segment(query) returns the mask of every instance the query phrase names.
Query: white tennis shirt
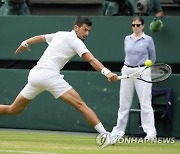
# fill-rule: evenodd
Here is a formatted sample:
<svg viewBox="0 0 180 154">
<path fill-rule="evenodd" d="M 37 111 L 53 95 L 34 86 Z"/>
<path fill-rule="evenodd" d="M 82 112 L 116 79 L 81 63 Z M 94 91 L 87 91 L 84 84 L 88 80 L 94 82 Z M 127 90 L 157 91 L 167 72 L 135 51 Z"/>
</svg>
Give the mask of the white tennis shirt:
<svg viewBox="0 0 180 154">
<path fill-rule="evenodd" d="M 55 33 L 49 34 L 45 34 L 45 38 L 47 43 L 48 43 L 48 46 L 41 57 L 37 63 L 36 68 L 44 68 L 53 70 L 58 71 L 60 71 L 64 66 L 71 58 L 77 54 L 81 57 L 83 53 L 89 52 L 89 51 L 83 41 L 78 38 L 74 30 L 70 31 L 72 32 L 60 31 Z"/>
</svg>

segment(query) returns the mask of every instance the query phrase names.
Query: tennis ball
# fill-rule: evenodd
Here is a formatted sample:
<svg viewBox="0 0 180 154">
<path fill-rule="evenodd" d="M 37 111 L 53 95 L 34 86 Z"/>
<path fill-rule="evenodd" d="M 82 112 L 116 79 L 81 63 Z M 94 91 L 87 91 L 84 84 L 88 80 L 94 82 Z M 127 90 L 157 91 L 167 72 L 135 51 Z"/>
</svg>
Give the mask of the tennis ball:
<svg viewBox="0 0 180 154">
<path fill-rule="evenodd" d="M 146 66 L 149 67 L 152 65 L 152 61 L 150 60 L 146 60 L 145 63 Z"/>
</svg>

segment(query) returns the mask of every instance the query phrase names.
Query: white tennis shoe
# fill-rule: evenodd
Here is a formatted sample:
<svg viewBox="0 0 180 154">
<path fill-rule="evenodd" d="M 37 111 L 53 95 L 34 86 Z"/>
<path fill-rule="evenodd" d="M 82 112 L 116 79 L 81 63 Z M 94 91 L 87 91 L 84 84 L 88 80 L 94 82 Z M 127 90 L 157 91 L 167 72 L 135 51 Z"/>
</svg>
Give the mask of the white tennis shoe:
<svg viewBox="0 0 180 154">
<path fill-rule="evenodd" d="M 96 142 L 97 144 L 100 148 L 104 148 L 108 146 L 109 144 L 110 146 L 112 141 L 110 140 L 112 140 L 111 135 L 108 131 L 107 133 L 103 133 L 99 134 L 96 138 Z"/>
</svg>

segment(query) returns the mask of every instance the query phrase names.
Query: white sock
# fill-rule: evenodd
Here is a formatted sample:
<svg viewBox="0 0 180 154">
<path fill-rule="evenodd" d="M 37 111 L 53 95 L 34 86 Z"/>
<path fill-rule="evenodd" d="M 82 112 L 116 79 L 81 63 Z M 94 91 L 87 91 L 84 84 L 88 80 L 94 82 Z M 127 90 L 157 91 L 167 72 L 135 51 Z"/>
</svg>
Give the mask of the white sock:
<svg viewBox="0 0 180 154">
<path fill-rule="evenodd" d="M 97 124 L 94 128 L 100 133 L 106 133 L 107 132 L 101 122 Z"/>
</svg>

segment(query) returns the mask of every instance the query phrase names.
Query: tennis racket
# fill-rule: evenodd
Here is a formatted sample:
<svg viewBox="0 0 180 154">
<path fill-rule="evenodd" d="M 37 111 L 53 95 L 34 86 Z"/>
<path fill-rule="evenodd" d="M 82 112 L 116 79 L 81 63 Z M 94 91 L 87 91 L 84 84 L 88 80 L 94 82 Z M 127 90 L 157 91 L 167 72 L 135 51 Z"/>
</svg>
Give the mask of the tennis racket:
<svg viewBox="0 0 180 154">
<path fill-rule="evenodd" d="M 128 78 L 135 79 L 142 80 L 142 81 L 150 83 L 155 83 L 163 81 L 167 79 L 171 75 L 172 71 L 171 67 L 169 65 L 162 63 L 158 63 L 153 65 L 152 66 L 143 68 L 141 71 L 138 71 L 129 75 L 126 75 L 118 76 L 118 80 L 125 79 L 130 79 Z"/>
</svg>

